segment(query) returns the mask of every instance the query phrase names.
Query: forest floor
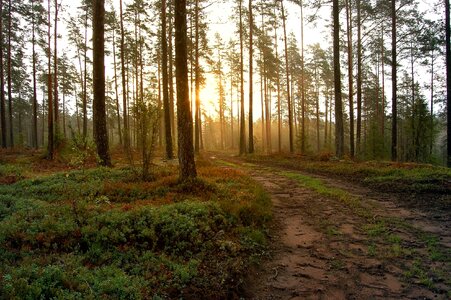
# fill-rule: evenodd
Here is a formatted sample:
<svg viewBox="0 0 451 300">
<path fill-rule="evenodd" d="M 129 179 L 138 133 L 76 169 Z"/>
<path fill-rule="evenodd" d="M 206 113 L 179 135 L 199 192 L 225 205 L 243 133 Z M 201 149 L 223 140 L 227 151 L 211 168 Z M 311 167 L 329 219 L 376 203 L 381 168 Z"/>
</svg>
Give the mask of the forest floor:
<svg viewBox="0 0 451 300">
<path fill-rule="evenodd" d="M 392 176 L 399 171 L 386 171 L 391 175 L 385 178 L 390 188 L 383 186 L 384 180 L 379 178 L 377 185 L 366 184 L 371 176 L 364 177 L 353 174 L 361 165 L 351 165 L 345 168 L 336 163 L 335 169 L 328 164 L 328 171 L 321 163 L 307 162 L 303 164 L 296 158 L 277 158 L 249 157 L 244 159 L 215 153 L 211 156 L 219 163 L 245 171 L 255 180 L 261 183 L 270 195 L 273 205 L 274 222 L 270 231 L 270 257 L 248 275 L 245 288 L 246 298 L 259 299 L 449 299 L 451 295 L 451 229 L 449 179 L 446 169 L 437 171 L 446 174 L 438 184 L 431 184 L 431 177 L 436 179 L 441 176 L 428 176 L 426 186 L 424 178 L 420 180 L 415 167 L 409 166 L 408 174 L 400 177 L 402 182 Z M 413 172 L 417 180 L 409 185 L 405 181 Z M 431 173 L 429 167 L 419 173 Z"/>
</svg>

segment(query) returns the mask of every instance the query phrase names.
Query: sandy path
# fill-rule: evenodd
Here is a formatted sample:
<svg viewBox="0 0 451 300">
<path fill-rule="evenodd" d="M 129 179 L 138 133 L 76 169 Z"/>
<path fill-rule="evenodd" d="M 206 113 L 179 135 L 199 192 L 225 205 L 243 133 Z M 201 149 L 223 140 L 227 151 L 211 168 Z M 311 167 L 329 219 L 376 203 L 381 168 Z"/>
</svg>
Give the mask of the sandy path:
<svg viewBox="0 0 451 300">
<path fill-rule="evenodd" d="M 434 293 L 422 285 L 407 283 L 405 279 L 405 266 L 410 260 L 387 258 L 381 258 L 377 255 L 370 255 L 371 242 L 362 230 L 364 220 L 338 201 L 320 196 L 315 192 L 301 186 L 295 181 L 278 174 L 277 169 L 269 169 L 258 165 L 247 169 L 252 177 L 263 185 L 271 197 L 273 204 L 274 222 L 271 239 L 271 258 L 263 262 L 261 266 L 252 272 L 247 279 L 245 297 L 249 299 L 446 299 L 446 289 Z M 384 215 L 400 214 L 408 218 L 413 218 L 414 213 L 393 204 L 390 199 L 384 199 L 381 205 L 370 204 L 371 209 L 377 209 L 377 214 Z M 352 194 L 362 193 L 357 187 Z"/>
</svg>

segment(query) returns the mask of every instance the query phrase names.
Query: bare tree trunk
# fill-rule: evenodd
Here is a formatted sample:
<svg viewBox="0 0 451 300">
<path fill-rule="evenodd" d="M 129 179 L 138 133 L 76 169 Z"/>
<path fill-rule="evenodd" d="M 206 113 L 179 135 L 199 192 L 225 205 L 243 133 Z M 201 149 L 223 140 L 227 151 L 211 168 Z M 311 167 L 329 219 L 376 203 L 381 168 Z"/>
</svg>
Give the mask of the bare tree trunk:
<svg viewBox="0 0 451 300">
<path fill-rule="evenodd" d="M 4 76 L 3 53 L 3 47 L 0 47 L 0 116 L 1 138 L 2 138 L 1 145 L 2 143 L 2 148 L 6 148 L 7 146 L 6 127 L 6 107 L 5 103 L 4 82 Z M 4 40 L 3 39 L 3 18 L 0 18 L 0 41 Z M 3 14 L 3 0 L 0 0 L 0 16 L 4 15 Z"/>
<path fill-rule="evenodd" d="M 63 117 L 62 115 L 63 135 L 66 140 L 66 108 L 65 95 L 66 89 L 65 91 L 64 85 L 62 90 L 63 104 Z M 63 83 L 65 83 L 66 79 L 66 67 L 64 67 L 63 70 Z"/>
<path fill-rule="evenodd" d="M 234 124 L 233 105 L 233 73 L 231 70 L 230 93 L 230 109 L 231 135 L 231 149 L 234 149 Z"/>
<path fill-rule="evenodd" d="M 321 152 L 320 151 L 320 120 L 319 101 L 319 86 L 318 71 L 316 65 L 315 68 L 315 75 L 316 87 L 315 96 L 316 116 L 316 133 L 317 149 L 317 153 Z"/>
<path fill-rule="evenodd" d="M 119 144 L 122 145 L 122 132 L 121 127 L 120 112 L 119 97 L 118 90 L 117 69 L 116 56 L 116 52 L 115 29 L 113 29 L 113 42 L 112 40 L 113 46 L 113 59 L 114 75 L 115 95 L 116 110 L 117 116 L 118 130 L 119 140 Z"/>
<path fill-rule="evenodd" d="M 445 17 L 445 22 L 446 30 L 445 28 L 446 42 L 446 69 L 447 97 L 447 101 L 446 99 L 447 105 L 447 166 L 451 168 L 451 45 L 450 22 L 450 5 L 449 0 L 445 0 L 445 10 L 446 8 Z"/>
<path fill-rule="evenodd" d="M 358 32 L 357 37 L 358 35 L 357 46 L 357 112 L 356 145 L 356 151 L 357 155 L 360 155 L 361 149 L 361 131 L 362 123 L 361 125 L 362 119 L 362 52 L 361 29 L 361 0 L 357 0 L 357 28 Z"/>
<path fill-rule="evenodd" d="M 200 114 L 200 77 L 199 54 L 199 4 L 197 0 L 195 2 L 195 99 L 195 152 L 199 154 L 201 133 Z"/>
<path fill-rule="evenodd" d="M 434 126 L 434 74 L 435 68 L 434 50 L 432 50 L 431 57 L 431 96 L 430 111 L 431 115 L 430 126 L 431 126 L 430 133 L 431 137 L 430 140 L 429 151 L 429 155 L 432 155 L 433 146 Z"/>
<path fill-rule="evenodd" d="M 281 153 L 282 151 L 282 135 L 281 131 L 282 127 L 281 120 L 281 109 L 280 82 L 280 75 L 279 70 L 277 70 L 276 75 L 277 97 L 277 111 L 278 133 L 278 152 Z M 274 37 L 276 61 L 279 61 L 278 46 L 277 39 L 278 41 L 277 30 L 277 22 L 275 19 L 274 25 L 275 23 L 274 30 Z M 276 7 L 274 7 L 274 14 L 276 17 Z M 302 35 L 302 30 L 301 33 Z"/>
<path fill-rule="evenodd" d="M 328 114 L 329 96 L 329 92 L 327 87 L 326 86 L 325 104 L 325 121 L 324 132 L 325 130 L 324 142 L 325 148 L 328 149 Z"/>
<path fill-rule="evenodd" d="M 109 153 L 109 149 L 106 120 L 105 107 L 105 68 L 104 59 L 105 55 L 104 50 L 105 11 L 104 4 L 105 0 L 94 0 L 93 5 L 93 116 L 94 136 L 96 143 L 98 155 L 100 159 L 100 165 L 105 166 L 111 166 L 111 159 Z"/>
<path fill-rule="evenodd" d="M 162 137 L 164 129 L 164 121 L 161 115 L 162 113 L 162 89 L 161 66 L 162 62 L 161 61 L 161 54 L 159 50 L 158 49 L 157 56 L 157 70 L 158 90 L 158 104 L 157 102 L 158 110 L 159 127 L 158 136 L 158 145 L 160 149 L 163 145 L 163 141 Z"/>
<path fill-rule="evenodd" d="M 37 99 L 37 90 L 36 67 L 36 55 L 35 46 L 36 42 L 35 33 L 36 27 L 35 23 L 34 0 L 32 0 L 32 53 L 33 75 L 33 99 L 32 108 L 33 112 L 32 127 L 32 144 L 33 148 L 38 149 L 38 137 L 37 126 L 38 128 L 37 121 L 38 118 L 37 113 L 37 106 L 38 108 Z M 3 85 L 2 83 L 0 89 L 2 89 L 1 93 L 3 93 Z M 2 53 L 0 53 L 0 57 L 3 57 Z M 0 26 L 0 32 L 2 29 L 0 24 Z M 0 36 L 0 40 L 2 39 Z M 0 14 L 1 16 L 1 9 Z"/>
<path fill-rule="evenodd" d="M 166 1 L 161 1 L 161 26 L 162 60 L 162 73 L 163 87 L 162 85 L 163 93 L 163 100 L 164 122 L 165 136 L 166 152 L 166 156 L 169 160 L 173 158 L 173 153 L 172 136 L 170 110 L 169 96 L 168 83 L 168 53 L 167 44 L 166 23 Z"/>
<path fill-rule="evenodd" d="M 12 5 L 11 0 L 9 0 L 9 8 L 8 12 L 9 16 L 8 23 L 9 21 L 8 30 L 8 84 L 8 99 L 9 121 L 9 139 L 10 145 L 9 143 L 10 148 L 14 148 L 13 122 L 12 105 L 12 68 L 11 45 L 11 40 L 12 12 Z"/>
<path fill-rule="evenodd" d="M 385 57 L 384 36 L 384 27 L 382 27 L 382 35 L 381 33 L 382 41 L 382 47 L 381 51 L 382 59 L 382 66 L 381 64 L 382 72 L 382 99 L 381 118 L 381 126 L 380 130 L 382 138 L 382 144 L 384 148 L 385 142 Z"/>
<path fill-rule="evenodd" d="M 252 4 L 252 0 L 249 0 L 249 153 L 254 153 L 253 128 L 253 17 Z"/>
<path fill-rule="evenodd" d="M 48 137 L 47 158 L 52 161 L 54 157 L 54 137 L 53 133 L 54 128 L 53 119 L 53 110 L 52 89 L 52 85 L 51 62 L 51 28 L 50 5 L 50 0 L 48 0 L 48 75 L 48 103 Z"/>
<path fill-rule="evenodd" d="M 335 126 L 336 130 L 335 135 L 336 153 L 337 157 L 342 158 L 344 154 L 344 140 L 343 117 L 341 86 L 340 57 L 340 45 L 339 32 L 340 28 L 339 23 L 339 5 L 338 0 L 333 0 L 333 15 L 334 31 L 333 29 L 334 37 L 334 77 L 335 99 Z"/>
<path fill-rule="evenodd" d="M 194 157 L 192 125 L 192 119 L 190 111 L 188 79 L 187 54 L 187 36 L 186 13 L 186 0 L 175 0 L 175 40 L 176 58 L 175 56 L 176 70 L 177 98 L 177 108 L 178 116 L 177 120 L 178 128 L 178 141 L 180 173 L 180 179 L 185 180 L 196 177 L 197 175 Z"/>
<path fill-rule="evenodd" d="M 174 103 L 174 94 L 173 71 L 173 44 L 172 39 L 173 35 L 172 10 L 172 5 L 170 5 L 169 29 L 168 48 L 168 74 L 169 96 L 170 117 L 171 123 L 171 129 L 173 145 L 175 144 L 176 132 L 175 118 Z"/>
<path fill-rule="evenodd" d="M 245 123 L 244 100 L 244 67 L 243 48 L 244 50 L 243 43 L 243 32 L 242 9 L 242 0 L 239 0 L 239 22 L 240 50 L 240 93 L 241 96 L 240 101 L 241 106 L 240 109 L 240 149 L 239 154 L 242 155 L 246 153 L 245 127 Z"/>
<path fill-rule="evenodd" d="M 391 157 L 392 161 L 397 161 L 398 157 L 397 148 L 398 147 L 397 142 L 398 142 L 397 137 L 397 76 L 397 32 L 396 25 L 397 27 L 396 6 L 396 1 L 392 0 L 391 5 L 392 30 L 392 134 Z"/>
<path fill-rule="evenodd" d="M 289 72 L 288 49 L 287 42 L 286 25 L 285 12 L 283 4 L 283 0 L 281 0 L 281 7 L 283 23 L 284 38 L 285 54 L 286 79 L 287 89 L 287 94 L 288 116 L 289 138 L 289 145 L 290 153 L 294 153 L 293 132 L 293 122 L 292 107 L 290 93 L 290 83 Z"/>
<path fill-rule="evenodd" d="M 353 84 L 354 86 L 353 73 L 353 52 L 352 35 L 353 37 L 352 28 L 352 11 L 351 2 L 348 0 L 346 0 L 347 27 L 348 57 L 348 64 L 349 96 L 348 94 L 349 100 L 350 122 L 349 128 L 350 130 L 350 155 L 353 159 L 355 150 L 354 149 L 354 104 L 353 100 L 354 94 L 354 89 Z"/>
<path fill-rule="evenodd" d="M 127 97 L 127 83 L 126 79 L 125 58 L 125 54 L 124 37 L 125 33 L 124 30 L 123 17 L 122 0 L 120 0 L 120 27 L 121 31 L 120 46 L 121 71 L 122 79 L 123 114 L 123 125 L 124 130 L 123 134 L 124 146 L 127 152 L 130 148 L 129 131 L 128 120 Z"/>
<path fill-rule="evenodd" d="M 305 67 L 304 44 L 304 19 L 303 0 L 300 1 L 301 15 L 301 119 L 302 117 L 301 124 L 302 128 L 301 129 L 301 153 L 305 155 L 306 147 L 305 143 L 306 139 L 306 134 L 305 130 L 306 124 L 305 116 L 306 118 L 305 84 L 304 86 L 305 80 Z"/>
<path fill-rule="evenodd" d="M 55 138 L 58 139 L 59 137 L 59 111 L 58 90 L 58 60 L 57 56 L 58 50 L 57 45 L 58 35 L 57 37 L 58 30 L 57 32 L 58 16 L 58 9 L 59 11 L 57 0 L 55 0 L 55 4 L 54 35 L 54 54 L 53 52 L 54 58 L 54 77 L 53 81 L 54 85 L 54 116 L 55 134 Z"/>
<path fill-rule="evenodd" d="M 87 121 L 88 123 L 87 116 L 87 35 L 88 17 L 88 13 L 86 10 L 85 21 L 85 42 L 84 47 L 85 45 L 84 52 L 84 76 L 83 80 L 84 82 L 83 87 L 84 85 L 82 109 L 83 113 L 83 137 L 86 141 L 87 135 Z"/>
</svg>

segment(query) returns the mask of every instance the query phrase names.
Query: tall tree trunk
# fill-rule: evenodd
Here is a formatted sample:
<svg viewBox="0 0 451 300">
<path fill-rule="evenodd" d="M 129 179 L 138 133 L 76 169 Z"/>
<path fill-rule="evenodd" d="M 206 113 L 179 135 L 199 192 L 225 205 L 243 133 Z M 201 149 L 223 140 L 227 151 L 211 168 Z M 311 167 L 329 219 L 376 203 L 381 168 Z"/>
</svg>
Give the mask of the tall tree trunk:
<svg viewBox="0 0 451 300">
<path fill-rule="evenodd" d="M 175 118 L 174 103 L 174 98 L 173 65 L 173 43 L 172 39 L 173 35 L 173 25 L 172 18 L 173 14 L 172 11 L 173 5 L 170 5 L 170 13 L 168 21 L 169 21 L 168 56 L 168 75 L 169 97 L 170 116 L 171 122 L 171 129 L 173 145 L 175 144 L 176 132 Z"/>
<path fill-rule="evenodd" d="M 350 155 L 352 159 L 354 156 L 354 102 L 353 104 L 354 91 L 353 86 L 354 82 L 353 77 L 353 59 L 352 28 L 352 11 L 351 2 L 348 0 L 346 0 L 347 27 L 348 57 L 348 63 L 349 97 L 350 125 L 349 127 L 350 131 Z"/>
<path fill-rule="evenodd" d="M 66 104 L 65 100 L 66 92 L 64 84 L 63 86 L 62 92 L 63 102 L 63 113 L 62 117 L 63 135 L 66 140 Z M 67 83 L 66 82 L 66 66 L 64 66 L 63 71 L 63 84 Z"/>
<path fill-rule="evenodd" d="M 83 116 L 83 137 L 86 142 L 87 134 L 87 125 L 88 121 L 87 116 L 87 45 L 87 38 L 88 16 L 88 12 L 86 7 L 85 23 L 84 26 L 85 27 L 84 56 L 84 73 L 83 84 L 84 88 L 83 95 L 83 102 L 82 106 Z"/>
<path fill-rule="evenodd" d="M 45 83 L 42 87 L 42 93 L 43 97 L 42 102 L 42 115 L 41 120 L 42 120 L 41 124 L 42 124 L 40 133 L 41 141 L 40 145 L 43 147 L 44 147 L 45 135 L 45 120 L 46 104 L 45 97 L 46 93 L 45 88 Z"/>
<path fill-rule="evenodd" d="M 33 75 L 33 99 L 32 108 L 33 112 L 32 127 L 32 145 L 34 149 L 38 149 L 38 132 L 37 127 L 38 127 L 37 123 L 38 119 L 37 112 L 38 107 L 37 100 L 37 90 L 36 67 L 36 55 L 35 46 L 36 42 L 35 35 L 35 26 L 36 28 L 35 21 L 34 0 L 32 0 L 32 53 Z M 3 91 L 3 83 L 1 87 Z M 3 57 L 1 52 L 0 57 Z M 0 31 L 2 30 L 0 25 Z M 1 9 L 0 14 L 1 16 Z M 1 36 L 0 39 L 1 41 Z"/>
<path fill-rule="evenodd" d="M 240 107 L 240 149 L 239 154 L 242 155 L 246 153 L 245 127 L 245 123 L 244 100 L 244 57 L 243 53 L 244 49 L 243 44 L 243 32 L 242 9 L 242 0 L 239 0 L 239 20 L 240 52 Z"/>
<path fill-rule="evenodd" d="M 397 142 L 397 81 L 397 32 L 396 25 L 397 27 L 396 6 L 396 1 L 392 0 L 391 3 L 392 32 L 392 134 L 391 157 L 392 161 L 397 161 L 398 157 L 397 148 L 398 147 Z"/>
<path fill-rule="evenodd" d="M 328 148 L 328 114 L 329 96 L 329 92 L 327 87 L 326 86 L 325 101 L 325 122 L 324 129 L 325 133 L 324 140 L 324 146 L 327 150 Z"/>
<path fill-rule="evenodd" d="M 158 49 L 157 52 L 157 70 L 158 90 L 158 100 L 157 104 L 158 112 L 159 125 L 158 138 L 158 145 L 160 149 L 163 145 L 163 142 L 162 137 L 164 129 L 164 121 L 162 117 L 161 118 L 162 110 L 162 88 L 161 63 L 162 65 L 161 58 L 161 53 Z"/>
<path fill-rule="evenodd" d="M 180 180 L 186 180 L 190 178 L 195 178 L 197 175 L 194 157 L 192 123 L 192 119 L 190 111 L 188 79 L 187 54 L 187 36 L 186 13 L 186 0 L 175 0 L 175 45 L 176 55 L 175 59 L 176 67 L 177 105 L 178 119 L 177 117 L 178 131 L 178 144 L 179 154 L 180 176 Z"/>
<path fill-rule="evenodd" d="M 410 50 L 411 76 L 411 95 L 412 111 L 411 126 L 412 149 L 412 157 L 411 157 L 413 161 L 417 161 L 418 159 L 417 152 L 418 150 L 416 142 L 416 128 L 415 123 L 417 112 L 415 89 L 415 81 L 414 64 L 413 41 L 411 40 Z"/>
<path fill-rule="evenodd" d="M 252 4 L 252 0 L 249 0 L 249 153 L 254 153 L 253 128 L 253 17 Z"/>
<path fill-rule="evenodd" d="M 292 107 L 290 94 L 290 81 L 289 70 L 288 49 L 287 42 L 286 23 L 285 12 L 283 2 L 283 0 L 281 0 L 281 6 L 283 25 L 284 38 L 285 58 L 286 79 L 287 91 L 286 89 L 287 94 L 288 116 L 289 138 L 289 145 L 290 153 L 294 153 L 293 132 L 293 120 Z"/>
<path fill-rule="evenodd" d="M 50 1 L 52 0 L 48 0 L 48 58 L 48 72 L 47 76 L 48 82 L 48 99 L 47 103 L 48 107 L 48 137 L 47 158 L 52 161 L 54 157 L 54 137 L 53 110 L 52 87 L 51 61 L 51 30 Z"/>
<path fill-rule="evenodd" d="M 281 109 L 280 82 L 280 74 L 278 69 L 276 72 L 277 99 L 277 111 L 278 133 L 278 152 L 281 153 L 282 151 L 282 135 L 281 131 L 282 127 L 281 120 Z M 279 61 L 278 46 L 277 39 L 278 41 L 277 30 L 277 20 L 275 20 L 274 24 L 274 38 L 276 61 Z M 276 16 L 276 7 L 274 7 L 274 16 Z M 301 33 L 302 35 L 302 31 L 301 29 Z"/>
<path fill-rule="evenodd" d="M 111 159 L 109 154 L 109 150 L 105 108 L 105 71 L 104 56 L 105 58 L 104 45 L 105 17 L 104 0 L 94 0 L 93 3 L 93 116 L 94 138 L 96 142 L 97 149 L 97 153 L 100 159 L 100 165 L 105 166 L 111 166 Z"/>
<path fill-rule="evenodd" d="M 430 122 L 430 127 L 431 125 L 430 132 L 430 140 L 429 151 L 429 155 L 432 155 L 434 139 L 434 88 L 434 77 L 435 65 L 434 50 L 432 50 L 431 57 L 431 86 L 430 115 L 431 113 Z"/>
<path fill-rule="evenodd" d="M 195 152 L 199 154 L 200 144 L 201 127 L 200 120 L 200 77 L 199 54 L 199 4 L 197 0 L 195 2 Z"/>
<path fill-rule="evenodd" d="M 302 125 L 301 132 L 301 153 L 305 155 L 306 149 L 306 130 L 305 132 L 306 122 L 305 118 L 306 114 L 305 83 L 305 73 L 304 40 L 304 13 L 303 0 L 300 1 L 301 15 L 301 120 L 301 127 Z"/>
<path fill-rule="evenodd" d="M 334 43 L 333 47 L 334 49 L 334 77 L 335 99 L 335 127 L 336 129 L 335 136 L 336 154 L 338 158 L 342 158 L 344 154 L 344 139 L 343 116 L 341 86 L 340 58 L 340 43 L 339 32 L 340 28 L 339 21 L 339 0 L 333 0 L 333 11 Z"/>
<path fill-rule="evenodd" d="M 8 99 L 9 121 L 9 145 L 12 149 L 14 146 L 13 123 L 12 104 L 12 67 L 11 44 L 11 37 L 12 31 L 11 33 L 12 19 L 12 5 L 11 0 L 9 0 L 9 8 L 8 13 L 9 17 L 8 20 L 8 51 L 8 86 Z"/>
<path fill-rule="evenodd" d="M 120 8 L 120 29 L 121 33 L 120 42 L 120 52 L 121 68 L 122 82 L 123 118 L 123 126 L 124 130 L 123 134 L 124 146 L 127 152 L 128 152 L 130 148 L 129 131 L 128 120 L 127 97 L 127 83 L 126 79 L 125 56 L 125 49 L 124 40 L 125 36 L 123 20 L 123 0 L 119 0 Z"/>
<path fill-rule="evenodd" d="M 115 95 L 115 99 L 116 109 L 118 128 L 119 144 L 122 145 L 122 132 L 121 128 L 120 111 L 119 99 L 118 88 L 117 72 L 116 53 L 116 46 L 115 33 L 115 29 L 112 30 L 113 34 L 112 39 L 114 40 L 112 41 L 113 47 L 113 59 L 114 75 Z"/>
<path fill-rule="evenodd" d="M 230 75 L 230 109 L 231 135 L 231 149 L 234 149 L 234 124 L 233 105 L 233 73 L 231 70 Z"/>
<path fill-rule="evenodd" d="M 1 136 L 2 140 L 1 141 L 2 148 L 7 148 L 6 125 L 6 107 L 5 103 L 4 82 L 4 76 L 3 53 L 3 47 L 0 47 L 0 118 Z M 3 39 L 3 18 L 0 18 L 0 41 L 4 40 Z M 0 16 L 4 15 L 3 14 L 3 0 L 0 0 Z"/>
<path fill-rule="evenodd" d="M 445 15 L 445 23 L 446 29 L 445 27 L 446 43 L 446 74 L 447 80 L 446 78 L 447 88 L 447 166 L 451 168 L 451 45 L 450 22 L 450 4 L 449 0 L 445 0 L 445 6 L 446 10 Z"/>
<path fill-rule="evenodd" d="M 357 10 L 357 29 L 358 33 L 357 34 L 357 117 L 356 140 L 356 151 L 357 155 L 360 155 L 361 149 L 361 139 L 362 117 L 362 41 L 361 37 L 362 33 L 361 34 L 362 29 L 361 18 L 361 0 L 356 0 Z"/>
<path fill-rule="evenodd" d="M 54 116 L 55 134 L 55 138 L 58 139 L 59 137 L 59 111 L 58 90 L 58 60 L 57 56 L 58 52 L 57 43 L 58 38 L 57 33 L 58 33 L 57 29 L 58 19 L 58 10 L 59 10 L 57 0 L 55 0 L 55 8 L 54 31 L 54 54 L 53 52 L 54 58 L 54 77 L 53 81 L 54 85 Z"/>
<path fill-rule="evenodd" d="M 169 160 L 173 158 L 172 132 L 171 129 L 170 104 L 169 101 L 168 78 L 168 53 L 167 44 L 166 23 L 166 1 L 161 1 L 161 26 L 162 60 L 162 75 L 163 87 L 162 85 L 163 93 L 163 102 L 164 120 L 165 138 L 166 152 L 166 156 Z"/>
<path fill-rule="evenodd" d="M 316 119 L 316 131 L 317 149 L 317 153 L 321 152 L 320 151 L 320 119 L 319 100 L 319 86 L 318 71 L 316 65 L 315 68 L 315 73 L 316 89 L 315 93 Z"/>
<path fill-rule="evenodd" d="M 382 58 L 381 63 L 383 64 L 381 65 L 382 71 L 382 94 L 381 121 L 381 125 L 380 130 L 382 138 L 382 147 L 384 150 L 385 146 L 385 56 L 384 35 L 384 28 L 382 25 L 382 32 L 381 36 L 382 40 L 381 54 Z"/>
</svg>

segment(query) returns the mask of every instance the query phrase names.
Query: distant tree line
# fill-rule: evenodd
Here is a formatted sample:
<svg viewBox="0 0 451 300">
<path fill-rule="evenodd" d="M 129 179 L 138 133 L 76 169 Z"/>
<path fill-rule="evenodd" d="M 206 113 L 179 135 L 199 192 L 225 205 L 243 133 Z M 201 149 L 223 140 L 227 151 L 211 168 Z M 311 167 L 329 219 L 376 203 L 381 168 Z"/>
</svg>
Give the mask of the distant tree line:
<svg viewBox="0 0 451 300">
<path fill-rule="evenodd" d="M 449 161 L 449 100 L 449 0 L 439 1 L 430 4 L 437 19 L 429 19 L 419 8 L 419 1 L 403 0 L 291 0 L 230 1 L 233 10 L 231 18 L 237 33 L 226 42 L 219 32 L 212 39 L 209 34 L 208 9 L 216 3 L 210 0 L 169 1 L 133 0 L 126 5 L 119 0 L 119 7 L 99 1 L 83 0 L 76 9 L 61 0 L 0 1 L 0 144 L 2 148 L 25 147 L 46 148 L 48 159 L 53 159 L 66 140 L 79 136 L 86 140 L 93 137 L 104 153 L 117 144 L 128 153 L 143 148 L 150 129 L 142 122 L 150 122 L 145 112 L 156 111 L 157 123 L 154 146 L 162 148 L 168 159 L 183 156 L 180 145 L 192 140 L 193 151 L 234 149 L 238 154 L 287 152 L 314 155 L 333 153 L 339 158 L 346 157 L 366 160 L 385 159 L 443 164 Z M 330 42 L 328 48 L 317 44 L 305 45 L 306 26 L 315 22 L 330 23 Z M 287 6 L 300 8 L 298 34 L 287 32 Z M 201 90 L 211 77 L 215 77 L 216 99 L 201 99 Z M 331 18 L 321 18 L 315 13 L 328 7 Z M 189 135 L 179 123 L 189 124 L 194 123 Z M 185 56 L 186 76 L 178 71 Z M 176 47 L 186 41 L 186 53 Z M 105 156 L 100 159 L 108 165 L 111 159 Z M 179 15 L 181 7 L 187 10 L 185 16 Z"/>
</svg>

